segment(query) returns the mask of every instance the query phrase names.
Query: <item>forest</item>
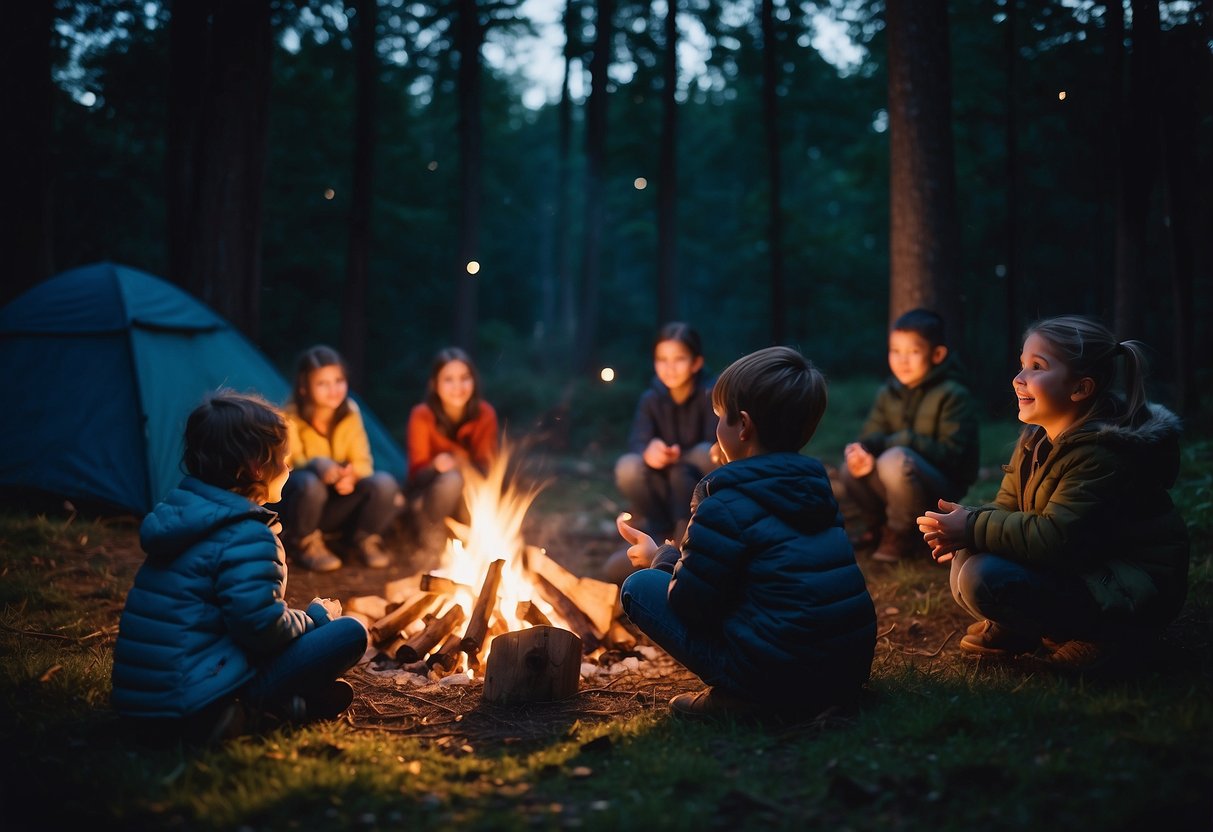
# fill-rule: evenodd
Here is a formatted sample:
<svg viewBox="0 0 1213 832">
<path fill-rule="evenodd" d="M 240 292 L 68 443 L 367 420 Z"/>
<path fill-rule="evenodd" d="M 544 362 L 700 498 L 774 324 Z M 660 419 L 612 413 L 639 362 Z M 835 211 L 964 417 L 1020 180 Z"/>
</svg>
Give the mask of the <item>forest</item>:
<svg viewBox="0 0 1213 832">
<path fill-rule="evenodd" d="M 744 352 L 777 342 L 798 346 L 831 377 L 884 373 L 886 322 L 911 306 L 932 305 L 948 316 L 956 349 L 991 412 L 1005 412 L 1022 329 L 1039 316 L 1071 311 L 1097 315 L 1153 349 L 1153 395 L 1191 416 L 1210 387 L 1213 289 L 1213 73 L 1208 2 L 981 0 L 963 3 L 856 0 L 642 3 L 627 0 L 421 0 L 57 1 L 10 7 L 3 51 L 14 98 L 6 121 L 12 264 L 2 300 L 59 271 L 104 259 L 133 266 L 184 286 L 238 326 L 286 373 L 301 348 L 328 342 L 347 355 L 356 386 L 395 431 L 421 393 L 430 356 L 449 343 L 471 348 L 509 425 L 523 431 L 563 420 L 618 436 L 649 373 L 651 337 L 664 320 L 687 319 L 704 334 L 709 367 L 718 370 Z M 546 46 L 556 84 L 540 89 L 528 65 Z"/>
</svg>

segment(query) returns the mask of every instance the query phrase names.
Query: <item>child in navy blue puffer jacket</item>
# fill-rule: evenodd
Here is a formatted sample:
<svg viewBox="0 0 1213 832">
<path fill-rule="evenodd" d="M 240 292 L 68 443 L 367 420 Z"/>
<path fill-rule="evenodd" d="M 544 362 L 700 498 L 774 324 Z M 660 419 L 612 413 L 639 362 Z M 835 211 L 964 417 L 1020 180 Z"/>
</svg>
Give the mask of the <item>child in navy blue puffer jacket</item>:
<svg viewBox="0 0 1213 832">
<path fill-rule="evenodd" d="M 112 704 L 115 710 L 151 735 L 180 735 L 189 740 L 211 741 L 240 733 L 249 714 L 267 712 L 291 721 L 334 717 L 352 702 L 352 688 L 337 676 L 357 662 L 367 646 L 366 628 L 354 618 L 341 618 L 337 602 L 315 598 L 306 611 L 289 608 L 285 601 L 286 564 L 276 515 L 263 504 L 278 501 L 289 474 L 287 426 L 281 414 L 259 398 L 225 392 L 213 395 L 191 414 L 186 425 L 184 462 L 189 475 L 142 521 L 141 544 L 147 554 L 127 598 L 114 651 Z"/>
<path fill-rule="evenodd" d="M 826 407 L 825 381 L 811 363 L 790 347 L 772 347 L 741 358 L 721 373 L 713 392 L 713 407 L 718 417 L 716 437 L 727 463 L 702 479 L 694 493 L 691 518 L 681 549 L 671 544 L 658 548 L 653 539 L 620 518 L 618 525 L 633 564 L 643 568 L 626 579 L 621 590 L 624 610 L 637 627 L 710 686 L 703 691 L 678 695 L 669 703 L 675 711 L 700 716 L 812 715 L 831 706 L 851 704 L 869 675 L 875 641 L 875 612 L 824 468 L 818 460 L 798 454 L 815 430 Z"/>
</svg>

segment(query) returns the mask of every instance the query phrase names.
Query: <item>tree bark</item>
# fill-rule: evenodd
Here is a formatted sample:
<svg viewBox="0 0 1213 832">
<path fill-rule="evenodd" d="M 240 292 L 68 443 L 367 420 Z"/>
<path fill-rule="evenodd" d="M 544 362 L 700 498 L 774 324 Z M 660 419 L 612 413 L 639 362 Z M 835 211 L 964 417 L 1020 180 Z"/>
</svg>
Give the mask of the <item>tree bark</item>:
<svg viewBox="0 0 1213 832">
<path fill-rule="evenodd" d="M 169 276 L 255 341 L 259 330 L 263 189 L 267 147 L 268 108 L 272 43 L 269 0 L 179 0 L 173 4 L 170 27 L 169 178 Z"/>
<path fill-rule="evenodd" d="M 779 345 L 784 341 L 784 312 L 786 296 L 783 251 L 782 194 L 781 183 L 782 179 L 779 132 L 778 73 L 778 57 L 774 23 L 773 0 L 761 0 L 761 26 L 763 41 L 763 76 L 762 85 L 763 119 L 766 148 L 768 179 L 768 227 L 771 333 L 772 342 Z"/>
<path fill-rule="evenodd" d="M 373 176 L 376 139 L 376 92 L 378 73 L 376 54 L 376 25 L 378 13 L 378 0 L 355 0 L 354 39 L 355 61 L 355 103 L 353 171 L 346 269 L 346 283 L 343 298 L 341 341 L 343 356 L 347 365 L 352 387 L 361 387 L 366 377 L 367 308 L 372 227 Z"/>
<path fill-rule="evenodd" d="M 571 75 L 573 58 L 579 42 L 577 35 L 577 20 L 578 8 L 572 0 L 566 0 L 563 22 L 565 35 L 564 68 L 560 100 L 558 106 L 558 133 L 557 186 L 555 220 L 555 253 L 557 281 L 558 306 L 564 345 L 573 344 L 576 325 L 576 294 L 569 262 L 569 243 L 570 237 L 567 219 L 569 212 L 569 185 L 571 165 L 572 123 Z"/>
<path fill-rule="evenodd" d="M 477 297 L 477 283 L 480 276 L 469 273 L 468 264 L 479 259 L 480 216 L 482 197 L 481 51 L 484 41 L 485 32 L 475 0 L 458 0 L 455 27 L 455 47 L 459 57 L 457 79 L 459 116 L 457 129 L 460 154 L 459 180 L 460 184 L 457 259 L 455 267 L 456 296 L 454 329 L 456 344 L 474 353 L 478 318 Z"/>
<path fill-rule="evenodd" d="M 6 110 L 3 120 L 4 183 L 11 208 L 4 222 L 8 278 L 0 284 L 0 305 L 6 302 L 50 275 L 53 270 L 51 238 L 51 181 L 49 149 L 52 130 L 53 95 L 51 46 L 54 18 L 54 4 L 48 0 L 8 5 L 0 43 L 0 59 L 6 90 Z"/>
<path fill-rule="evenodd" d="M 1157 174 L 1157 158 L 1161 151 L 1161 138 L 1159 128 L 1159 9 L 1157 0 L 1134 0 L 1131 4 L 1133 15 L 1131 32 L 1132 50 L 1130 54 L 1127 105 L 1122 111 L 1121 133 L 1120 186 L 1118 190 L 1115 270 L 1114 326 L 1120 338 L 1138 337 L 1143 322 L 1141 288 L 1146 275 L 1145 253 L 1150 197 Z"/>
<path fill-rule="evenodd" d="M 596 0 L 597 13 L 595 40 L 590 66 L 591 91 L 587 102 L 585 148 L 586 161 L 584 195 L 584 237 L 580 272 L 581 276 L 580 308 L 575 351 L 578 369 L 584 372 L 592 365 L 597 338 L 603 228 L 605 223 L 605 211 L 602 181 L 604 173 L 607 124 L 607 72 L 609 64 L 614 0 Z"/>
<path fill-rule="evenodd" d="M 963 343 L 962 299 L 959 292 L 959 225 L 956 211 L 947 0 L 888 0 L 886 6 L 889 61 L 889 88 L 891 227 L 890 322 L 913 307 L 931 307 L 946 319 L 954 344 Z"/>
<path fill-rule="evenodd" d="M 1019 279 L 1018 258 L 1018 214 L 1019 210 L 1017 66 L 1019 61 L 1017 35 L 1019 0 L 1007 0 L 1004 38 L 1006 71 L 1005 173 L 1006 183 L 1005 270 L 1003 275 L 1005 295 L 1004 300 L 1007 316 L 1007 355 L 1018 355 L 1021 350 L 1021 335 L 1024 322 L 1019 319 L 1017 289 Z"/>
<path fill-rule="evenodd" d="M 679 318 L 679 293 L 677 269 L 677 171 L 678 109 L 676 97 L 678 78 L 677 48 L 678 44 L 677 15 L 677 0 L 667 0 L 663 62 L 662 127 L 660 139 L 657 218 L 658 254 L 657 260 L 658 286 L 657 308 L 658 314 L 657 326 Z"/>
</svg>

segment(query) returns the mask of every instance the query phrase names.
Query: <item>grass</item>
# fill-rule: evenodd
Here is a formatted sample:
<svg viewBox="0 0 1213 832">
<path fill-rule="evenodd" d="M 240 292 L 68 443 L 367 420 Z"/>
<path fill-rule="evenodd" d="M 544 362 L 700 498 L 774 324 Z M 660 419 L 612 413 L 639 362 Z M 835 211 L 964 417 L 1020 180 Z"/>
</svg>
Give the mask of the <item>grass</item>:
<svg viewBox="0 0 1213 832">
<path fill-rule="evenodd" d="M 0 797 L 5 829 L 48 828 L 85 820 L 94 828 L 155 829 L 675 829 L 983 829 L 1209 829 L 1213 813 L 1213 655 L 1209 642 L 1213 609 L 1213 439 L 1190 435 L 1175 496 L 1193 532 L 1193 558 L 1189 602 L 1149 668 L 1130 678 L 1085 681 L 963 659 L 950 632 L 962 624 L 946 591 L 945 573 L 929 564 L 903 564 L 869 574 L 883 631 L 867 699 L 857 716 L 834 724 L 781 727 L 707 726 L 674 721 L 663 708 L 607 723 L 560 725 L 544 741 L 476 747 L 351 728 L 339 723 L 240 739 L 209 751 L 139 745 L 108 709 L 112 644 L 118 612 L 140 555 L 130 525 L 0 514 Z M 556 468 L 561 483 L 544 512 L 589 505 L 610 513 L 609 476 L 593 458 Z M 848 417 L 823 423 L 820 447 L 840 449 L 854 429 L 843 424 L 858 409 L 836 384 L 831 408 Z M 1015 436 L 1014 424 L 994 424 L 986 431 L 987 445 Z M 994 473 L 1007 454 L 1005 446 L 983 454 Z M 993 476 L 968 495 L 974 503 L 998 484 Z"/>
</svg>

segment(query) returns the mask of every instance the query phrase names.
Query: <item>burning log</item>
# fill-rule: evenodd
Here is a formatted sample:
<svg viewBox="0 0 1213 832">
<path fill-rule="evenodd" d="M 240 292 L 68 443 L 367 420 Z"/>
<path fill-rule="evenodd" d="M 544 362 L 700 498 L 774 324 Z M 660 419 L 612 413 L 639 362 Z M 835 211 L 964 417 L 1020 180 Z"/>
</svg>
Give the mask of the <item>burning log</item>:
<svg viewBox="0 0 1213 832">
<path fill-rule="evenodd" d="M 576 635 L 566 630 L 547 625 L 510 632 L 496 638 L 488 660 L 482 696 L 484 701 L 501 704 L 559 700 L 574 695 L 578 689 L 583 645 Z"/>
<path fill-rule="evenodd" d="M 478 596 L 462 641 L 462 649 L 471 657 L 479 653 L 485 642 L 491 615 L 495 607 L 503 569 L 505 562 L 502 558 L 491 562 Z"/>
<path fill-rule="evenodd" d="M 432 593 L 423 593 L 405 604 L 399 606 L 374 622 L 369 629 L 372 643 L 379 645 L 389 642 L 409 624 L 429 612 L 439 602 L 439 596 Z"/>
<path fill-rule="evenodd" d="M 456 603 L 443 615 L 430 621 L 423 630 L 407 639 L 394 653 L 396 660 L 403 663 L 417 662 L 436 645 L 448 636 L 465 618 L 464 608 Z"/>
<path fill-rule="evenodd" d="M 585 651 L 589 652 L 600 646 L 600 640 L 590 619 L 573 601 L 541 574 L 536 573 L 533 577 L 539 594 L 554 608 L 557 613 L 579 637 Z"/>
<path fill-rule="evenodd" d="M 527 568 L 535 575 L 542 577 L 583 613 L 591 623 L 595 635 L 600 638 L 607 634 L 616 615 L 619 593 L 619 586 L 594 579 L 578 577 L 550 558 L 540 549 L 529 545 L 525 550 Z"/>
<path fill-rule="evenodd" d="M 551 622 L 545 614 L 531 601 L 522 601 L 517 604 L 515 617 L 520 620 L 531 624 L 534 626 L 551 626 Z"/>
<path fill-rule="evenodd" d="M 466 588 L 470 594 L 471 588 L 464 585 L 460 584 L 449 578 L 433 575 L 428 573 L 421 576 L 419 587 L 421 591 L 428 592 L 453 597 L 459 588 Z"/>
<path fill-rule="evenodd" d="M 462 639 L 457 634 L 451 633 L 437 651 L 432 652 L 426 661 L 427 666 L 432 670 L 436 667 L 447 673 L 455 671 L 458 665 Z"/>
</svg>

